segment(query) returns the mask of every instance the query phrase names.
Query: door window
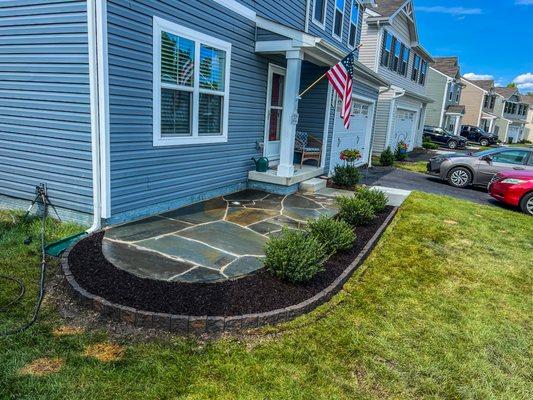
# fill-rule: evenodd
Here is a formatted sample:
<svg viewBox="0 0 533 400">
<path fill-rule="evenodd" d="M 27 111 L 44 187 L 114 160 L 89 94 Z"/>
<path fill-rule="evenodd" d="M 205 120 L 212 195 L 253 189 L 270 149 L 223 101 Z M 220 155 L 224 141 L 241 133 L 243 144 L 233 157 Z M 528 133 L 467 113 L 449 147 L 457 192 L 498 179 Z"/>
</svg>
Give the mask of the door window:
<svg viewBox="0 0 533 400">
<path fill-rule="evenodd" d="M 271 100 L 270 113 L 269 124 L 268 141 L 276 141 L 280 140 L 281 121 L 282 117 L 283 103 L 284 77 L 282 74 L 273 73 L 272 77 Z"/>
<path fill-rule="evenodd" d="M 492 158 L 493 162 L 498 162 L 502 163 L 520 165 L 524 164 L 526 160 L 528 155 L 528 151 L 518 150 L 512 150 L 510 151 L 506 151 L 499 153 L 494 154 Z"/>
</svg>

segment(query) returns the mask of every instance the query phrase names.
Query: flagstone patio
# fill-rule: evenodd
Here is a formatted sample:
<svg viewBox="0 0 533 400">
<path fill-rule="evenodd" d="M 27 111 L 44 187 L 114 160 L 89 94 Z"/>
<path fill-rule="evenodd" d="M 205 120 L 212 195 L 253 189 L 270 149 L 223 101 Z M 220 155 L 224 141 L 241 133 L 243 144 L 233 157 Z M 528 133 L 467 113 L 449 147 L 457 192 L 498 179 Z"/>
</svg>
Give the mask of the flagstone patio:
<svg viewBox="0 0 533 400">
<path fill-rule="evenodd" d="M 322 215 L 332 216 L 336 213 L 333 197 L 325 194 L 308 195 L 299 193 L 286 196 L 271 194 L 255 190 L 245 190 L 231 195 L 217 198 L 127 224 L 110 228 L 106 231 L 102 245 L 103 255 L 117 267 L 141 277 L 160 280 L 199 283 L 212 282 L 238 278 L 263 268 L 264 246 L 270 236 L 279 234 L 283 228 L 300 229 L 305 225 L 307 220 L 317 218 Z"/>
</svg>

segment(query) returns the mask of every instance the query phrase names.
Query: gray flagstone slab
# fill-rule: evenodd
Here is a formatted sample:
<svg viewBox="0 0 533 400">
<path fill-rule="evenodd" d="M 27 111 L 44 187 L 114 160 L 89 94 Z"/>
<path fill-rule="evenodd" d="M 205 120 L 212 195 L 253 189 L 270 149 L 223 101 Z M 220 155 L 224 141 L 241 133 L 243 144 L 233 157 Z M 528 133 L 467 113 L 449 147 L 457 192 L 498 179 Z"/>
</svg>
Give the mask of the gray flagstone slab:
<svg viewBox="0 0 533 400">
<path fill-rule="evenodd" d="M 136 241 L 145 239 L 178 231 L 191 225 L 189 224 L 178 221 L 156 217 L 153 217 L 110 228 L 106 231 L 105 236 L 106 238 L 124 241 Z"/>
</svg>

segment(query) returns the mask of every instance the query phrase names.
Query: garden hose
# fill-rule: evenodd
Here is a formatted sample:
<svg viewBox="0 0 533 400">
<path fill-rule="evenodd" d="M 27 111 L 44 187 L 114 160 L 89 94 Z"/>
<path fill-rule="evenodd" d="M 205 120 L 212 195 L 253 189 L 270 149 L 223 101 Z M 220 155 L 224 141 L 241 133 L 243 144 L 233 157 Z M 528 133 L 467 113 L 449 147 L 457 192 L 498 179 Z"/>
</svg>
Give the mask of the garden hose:
<svg viewBox="0 0 533 400">
<path fill-rule="evenodd" d="M 40 234 L 41 244 L 41 261 L 40 270 L 39 291 L 36 298 L 34 309 L 32 317 L 29 321 L 18 327 L 7 331 L 0 332 L 0 337 L 3 337 L 23 332 L 32 326 L 37 321 L 41 306 L 44 297 L 45 289 L 46 262 L 45 247 L 45 229 L 47 210 L 47 197 L 45 191 L 39 191 L 37 196 L 41 198 L 44 207 L 41 218 L 41 230 Z M 19 302 L 23 297 L 25 293 L 25 286 L 21 278 L 4 275 L 0 275 L 0 279 L 9 280 L 15 282 L 19 285 L 19 294 L 13 299 L 6 304 L 0 307 L 0 311 L 3 311 Z"/>
</svg>

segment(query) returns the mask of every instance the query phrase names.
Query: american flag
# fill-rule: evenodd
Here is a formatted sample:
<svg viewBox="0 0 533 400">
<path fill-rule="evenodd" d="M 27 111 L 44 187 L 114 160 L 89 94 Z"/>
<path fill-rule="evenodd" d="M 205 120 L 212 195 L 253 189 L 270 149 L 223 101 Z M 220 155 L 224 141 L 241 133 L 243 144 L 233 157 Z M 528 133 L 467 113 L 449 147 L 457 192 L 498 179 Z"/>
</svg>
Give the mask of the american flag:
<svg viewBox="0 0 533 400">
<path fill-rule="evenodd" d="M 352 101 L 353 80 L 355 59 L 354 52 L 351 53 L 328 71 L 326 75 L 333 87 L 338 94 L 342 101 L 341 111 L 340 115 L 343 120 L 345 128 L 348 129 L 350 125 L 350 121 Z"/>
</svg>

